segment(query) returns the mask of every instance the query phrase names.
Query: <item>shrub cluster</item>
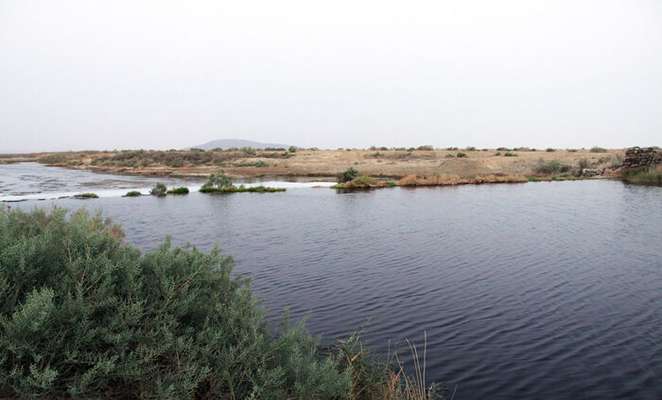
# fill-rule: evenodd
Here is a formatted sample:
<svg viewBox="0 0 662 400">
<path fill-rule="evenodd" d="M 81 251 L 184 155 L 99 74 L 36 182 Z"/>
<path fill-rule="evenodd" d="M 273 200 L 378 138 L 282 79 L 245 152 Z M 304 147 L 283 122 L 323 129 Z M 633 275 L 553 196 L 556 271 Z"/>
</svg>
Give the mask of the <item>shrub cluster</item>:
<svg viewBox="0 0 662 400">
<path fill-rule="evenodd" d="M 166 196 L 167 192 L 167 188 L 165 184 L 159 182 L 151 189 L 150 194 L 154 196 L 161 197 L 162 197 Z"/>
<path fill-rule="evenodd" d="M 73 198 L 78 199 L 96 199 L 99 197 L 96 193 L 86 192 L 87 193 L 82 193 L 74 195 Z"/>
<path fill-rule="evenodd" d="M 285 324 L 276 337 L 266 327 L 261 309 L 252 295 L 247 279 L 232 275 L 233 260 L 215 250 L 208 254 L 192 249 L 175 248 L 167 241 L 158 249 L 144 254 L 124 242 L 121 229 L 100 217 L 79 211 L 68 218 L 63 210 L 25 212 L 0 208 L 0 398 L 218 399 L 319 399 L 432 399 L 435 392 L 417 380 L 367 361 L 362 345 L 356 339 L 345 342 L 321 355 L 317 341 L 300 326 L 292 327 Z"/>
<path fill-rule="evenodd" d="M 167 191 L 167 194 L 180 195 L 184 195 L 189 194 L 189 189 L 186 187 L 175 187 L 177 188 L 173 188 Z"/>
<path fill-rule="evenodd" d="M 558 174 L 563 173 L 567 173 L 571 171 L 572 167 L 568 165 L 564 164 L 557 160 L 545 161 L 541 159 L 535 168 L 535 172 L 539 174 L 548 175 Z"/>
<path fill-rule="evenodd" d="M 359 176 L 359 171 L 355 169 L 352 167 L 349 168 L 343 172 L 338 174 L 337 178 L 337 182 L 340 183 L 344 183 L 352 181 L 354 179 Z"/>
<path fill-rule="evenodd" d="M 231 179 L 225 175 L 221 170 L 220 172 L 210 175 L 206 183 L 201 187 L 200 192 L 205 193 L 241 193 L 245 192 L 260 193 L 264 193 L 283 192 L 287 190 L 284 188 L 278 188 L 261 186 L 249 187 L 245 187 L 244 185 L 236 186 L 232 183 Z"/>
</svg>

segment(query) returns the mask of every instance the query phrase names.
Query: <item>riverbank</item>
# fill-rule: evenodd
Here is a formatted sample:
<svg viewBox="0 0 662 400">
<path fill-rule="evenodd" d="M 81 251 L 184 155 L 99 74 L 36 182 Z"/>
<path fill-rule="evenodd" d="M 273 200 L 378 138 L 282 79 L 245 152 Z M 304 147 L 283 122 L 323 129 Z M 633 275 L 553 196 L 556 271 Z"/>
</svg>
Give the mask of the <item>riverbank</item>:
<svg viewBox="0 0 662 400">
<path fill-rule="evenodd" d="M 159 151 L 135 150 L 104 152 L 84 152 L 40 153 L 25 155 L 6 155 L 0 158 L 1 163 L 33 161 L 47 165 L 98 172 L 158 177 L 206 177 L 222 169 L 229 177 L 243 179 L 268 178 L 292 179 L 296 178 L 325 179 L 335 176 L 350 167 L 360 170 L 362 175 L 396 181 L 415 176 L 417 182 L 429 186 L 431 181 L 438 181 L 443 185 L 454 182 L 479 183 L 500 183 L 506 176 L 510 182 L 533 178 L 539 180 L 570 175 L 581 176 L 583 171 L 591 171 L 591 176 L 609 174 L 609 170 L 622 162 L 624 150 L 608 150 L 599 148 L 585 149 L 551 149 L 539 150 L 527 148 L 510 149 L 504 148 L 490 149 L 458 148 L 434 149 L 427 146 L 417 148 L 399 149 L 386 148 L 321 150 L 315 149 L 299 149 L 292 151 L 281 149 L 258 150 L 249 148 L 228 150 L 179 150 Z"/>
</svg>

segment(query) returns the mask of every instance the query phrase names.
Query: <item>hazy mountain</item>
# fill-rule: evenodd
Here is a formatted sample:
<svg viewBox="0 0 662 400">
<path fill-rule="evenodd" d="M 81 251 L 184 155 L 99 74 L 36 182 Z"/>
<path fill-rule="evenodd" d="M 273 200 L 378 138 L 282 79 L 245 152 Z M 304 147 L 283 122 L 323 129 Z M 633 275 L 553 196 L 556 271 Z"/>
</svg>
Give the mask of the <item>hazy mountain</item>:
<svg viewBox="0 0 662 400">
<path fill-rule="evenodd" d="M 233 148 L 250 147 L 258 149 L 271 148 L 287 148 L 290 146 L 285 144 L 265 143 L 257 142 L 248 140 L 234 139 L 222 139 L 218 140 L 214 140 L 200 145 L 192 146 L 194 148 L 209 150 L 210 149 L 220 148 L 224 149 Z"/>
</svg>

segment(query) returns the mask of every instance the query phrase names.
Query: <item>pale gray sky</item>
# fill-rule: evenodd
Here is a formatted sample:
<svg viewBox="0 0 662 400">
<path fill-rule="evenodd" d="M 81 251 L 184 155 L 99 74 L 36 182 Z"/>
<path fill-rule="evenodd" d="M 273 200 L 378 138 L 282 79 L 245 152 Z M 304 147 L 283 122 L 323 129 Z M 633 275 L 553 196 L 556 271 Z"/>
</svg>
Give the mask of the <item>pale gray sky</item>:
<svg viewBox="0 0 662 400">
<path fill-rule="evenodd" d="M 662 0 L 438 0 L 434 1 L 342 0 L 188 1 L 0 0 L 0 153 L 43 150 L 184 147 L 220 138 L 236 138 L 321 147 L 388 145 L 581 147 L 662 144 Z"/>
</svg>

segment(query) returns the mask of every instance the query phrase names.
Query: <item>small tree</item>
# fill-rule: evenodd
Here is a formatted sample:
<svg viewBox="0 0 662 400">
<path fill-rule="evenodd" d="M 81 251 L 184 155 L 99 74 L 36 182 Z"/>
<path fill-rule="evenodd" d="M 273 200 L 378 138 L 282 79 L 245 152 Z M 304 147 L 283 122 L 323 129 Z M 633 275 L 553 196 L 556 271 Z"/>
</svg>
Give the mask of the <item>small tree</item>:
<svg viewBox="0 0 662 400">
<path fill-rule="evenodd" d="M 166 185 L 160 182 L 159 182 L 151 189 L 150 194 L 154 196 L 160 197 L 164 197 L 167 193 L 167 189 Z"/>
<path fill-rule="evenodd" d="M 297 147 L 293 146 L 291 146 L 288 148 L 288 152 L 293 153 L 295 153 L 297 151 Z"/>
<path fill-rule="evenodd" d="M 352 167 L 350 167 L 342 173 L 338 174 L 337 179 L 338 183 L 344 183 L 349 182 L 356 178 L 359 174 L 357 170 Z"/>
</svg>

